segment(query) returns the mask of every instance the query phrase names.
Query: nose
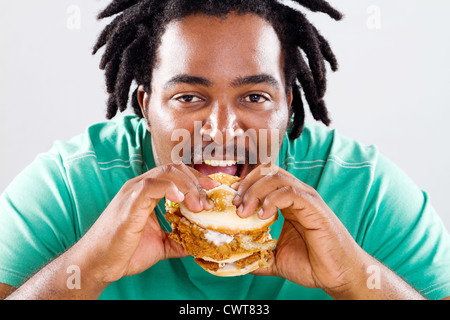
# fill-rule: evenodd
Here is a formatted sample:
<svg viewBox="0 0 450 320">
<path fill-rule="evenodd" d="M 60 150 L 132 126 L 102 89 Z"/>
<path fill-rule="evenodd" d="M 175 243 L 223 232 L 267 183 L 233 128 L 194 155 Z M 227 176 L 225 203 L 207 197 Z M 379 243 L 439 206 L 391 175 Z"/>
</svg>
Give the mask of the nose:
<svg viewBox="0 0 450 320">
<path fill-rule="evenodd" d="M 218 144 L 225 144 L 236 137 L 242 136 L 244 132 L 240 125 L 233 107 L 224 105 L 217 105 L 212 107 L 205 123 L 201 129 L 201 133 L 202 137 L 207 136 L 213 141 Z"/>
</svg>

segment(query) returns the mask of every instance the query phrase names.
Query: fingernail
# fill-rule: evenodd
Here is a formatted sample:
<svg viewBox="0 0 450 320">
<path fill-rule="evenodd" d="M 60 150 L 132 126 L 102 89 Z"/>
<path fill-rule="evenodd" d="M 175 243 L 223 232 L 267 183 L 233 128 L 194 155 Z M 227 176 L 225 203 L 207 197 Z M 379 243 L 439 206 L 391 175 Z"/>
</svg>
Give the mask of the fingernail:
<svg viewBox="0 0 450 320">
<path fill-rule="evenodd" d="M 184 200 L 184 194 L 179 190 L 177 190 L 177 195 L 180 200 L 180 202 Z"/>
<path fill-rule="evenodd" d="M 238 194 L 236 194 L 233 200 L 234 205 L 235 204 L 238 204 L 240 199 L 240 195 Z"/>
<path fill-rule="evenodd" d="M 258 215 L 261 219 L 264 213 L 263 209 L 262 208 L 258 211 L 257 215 Z"/>
<path fill-rule="evenodd" d="M 243 210 L 243 205 L 242 204 L 237 208 L 237 212 L 239 216 L 242 212 Z"/>
<path fill-rule="evenodd" d="M 213 184 L 214 183 L 215 186 L 220 186 L 221 184 L 221 183 L 215 180 L 210 178 L 210 180 Z"/>
<path fill-rule="evenodd" d="M 239 182 L 236 182 L 232 184 L 231 187 L 231 188 L 236 190 L 239 184 Z"/>
<path fill-rule="evenodd" d="M 214 203 L 209 199 L 207 198 L 202 200 L 203 206 L 203 208 L 209 210 L 213 208 L 214 207 Z"/>
</svg>

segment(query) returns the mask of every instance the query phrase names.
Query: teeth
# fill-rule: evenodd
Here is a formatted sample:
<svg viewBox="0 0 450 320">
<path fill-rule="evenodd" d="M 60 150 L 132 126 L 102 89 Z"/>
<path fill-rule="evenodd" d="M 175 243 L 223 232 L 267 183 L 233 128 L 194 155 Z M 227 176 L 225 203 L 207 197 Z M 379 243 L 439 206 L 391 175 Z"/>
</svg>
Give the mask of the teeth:
<svg viewBox="0 0 450 320">
<path fill-rule="evenodd" d="M 227 166 L 231 166 L 237 163 L 237 161 L 231 160 L 204 160 L 205 164 L 212 166 L 220 166 L 224 167 Z"/>
</svg>

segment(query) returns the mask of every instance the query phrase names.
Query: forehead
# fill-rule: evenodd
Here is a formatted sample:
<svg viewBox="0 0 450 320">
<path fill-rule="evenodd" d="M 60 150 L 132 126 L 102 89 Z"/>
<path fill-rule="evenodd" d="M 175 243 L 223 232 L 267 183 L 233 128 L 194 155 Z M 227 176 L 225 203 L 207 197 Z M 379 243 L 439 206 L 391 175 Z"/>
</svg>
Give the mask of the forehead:
<svg viewBox="0 0 450 320">
<path fill-rule="evenodd" d="M 276 33 L 270 23 L 255 14 L 239 14 L 231 13 L 224 17 L 201 15 L 192 15 L 181 20 L 170 22 L 161 38 L 161 43 L 157 53 L 157 63 L 155 67 L 156 75 L 168 76 L 177 73 L 204 75 L 226 78 L 238 75 L 243 76 L 250 74 L 257 74 L 266 73 L 277 77 L 280 82 L 284 83 L 282 72 L 283 58 L 281 44 Z"/>
</svg>

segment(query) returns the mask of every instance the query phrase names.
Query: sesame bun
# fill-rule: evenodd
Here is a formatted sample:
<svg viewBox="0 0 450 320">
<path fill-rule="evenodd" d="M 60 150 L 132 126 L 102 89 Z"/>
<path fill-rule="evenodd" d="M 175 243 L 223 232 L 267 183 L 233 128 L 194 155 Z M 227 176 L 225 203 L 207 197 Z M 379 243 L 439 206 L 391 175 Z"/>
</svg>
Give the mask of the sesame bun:
<svg viewBox="0 0 450 320">
<path fill-rule="evenodd" d="M 212 210 L 206 210 L 199 212 L 193 212 L 187 208 L 184 203 L 180 203 L 180 208 L 181 214 L 193 223 L 206 229 L 231 235 L 238 233 L 247 233 L 265 229 L 272 225 L 276 219 L 276 215 L 272 216 L 272 218 L 265 220 L 260 219 L 257 215 L 259 208 L 248 218 L 241 218 L 237 213 L 237 208 L 231 204 L 237 191 L 225 184 L 224 184 L 210 190 L 206 191 L 210 199 L 214 199 L 215 195 L 220 197 L 220 204 L 223 205 L 218 208 L 217 204 Z"/>
<path fill-rule="evenodd" d="M 244 275 L 248 273 L 252 272 L 258 269 L 259 267 L 259 263 L 260 262 L 256 261 L 255 262 L 242 268 L 240 268 L 234 263 L 225 263 L 225 265 L 221 268 L 220 268 L 216 271 L 211 270 L 204 268 L 206 271 L 216 276 L 225 277 L 232 277 Z"/>
</svg>

